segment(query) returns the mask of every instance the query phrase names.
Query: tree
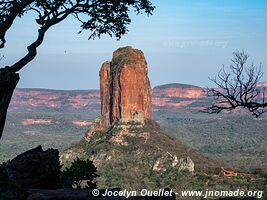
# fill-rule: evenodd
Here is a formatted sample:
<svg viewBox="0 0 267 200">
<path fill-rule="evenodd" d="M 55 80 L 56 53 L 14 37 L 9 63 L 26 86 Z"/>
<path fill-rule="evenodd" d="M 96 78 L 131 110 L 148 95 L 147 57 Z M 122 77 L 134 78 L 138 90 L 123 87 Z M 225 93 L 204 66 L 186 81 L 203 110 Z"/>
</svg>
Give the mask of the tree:
<svg viewBox="0 0 267 200">
<path fill-rule="evenodd" d="M 67 185 L 67 187 L 70 187 L 75 186 L 75 188 L 81 188 L 82 186 L 82 182 L 85 181 L 86 181 L 86 187 L 93 188 L 93 189 L 97 187 L 96 183 L 94 182 L 95 178 L 99 177 L 99 175 L 97 173 L 97 169 L 94 165 L 93 162 L 87 159 L 88 160 L 81 160 L 77 157 L 74 161 L 71 162 L 71 166 L 69 168 L 67 167 L 63 172 L 63 174 L 64 178 L 69 179 L 70 185 Z"/>
<path fill-rule="evenodd" d="M 219 113 L 223 111 L 229 111 L 233 110 L 237 108 L 242 108 L 246 109 L 250 112 L 257 118 L 267 111 L 267 103 L 265 97 L 265 88 L 258 87 L 258 84 L 263 74 L 261 65 L 258 67 L 253 64 L 247 65 L 246 64 L 249 56 L 244 51 L 237 51 L 233 53 L 233 57 L 229 72 L 226 71 L 224 67 L 218 74 L 218 76 L 210 80 L 215 83 L 218 89 L 214 88 L 207 88 L 207 96 L 212 97 L 213 101 L 212 105 L 206 108 L 204 112 L 213 113 Z"/>
<path fill-rule="evenodd" d="M 0 48 L 4 48 L 6 43 L 5 36 L 16 18 L 20 18 L 31 12 L 37 13 L 37 16 L 35 20 L 39 27 L 36 40 L 31 43 L 27 48 L 28 52 L 25 56 L 12 65 L 0 68 L 0 138 L 1 138 L 5 122 L 7 110 L 14 90 L 19 80 L 19 76 L 18 72 L 30 62 L 34 59 L 37 53 L 37 48 L 43 43 L 46 32 L 52 27 L 63 21 L 70 16 L 74 17 L 81 25 L 80 33 L 84 30 L 89 30 L 90 34 L 89 39 L 93 39 L 104 34 L 113 35 L 118 39 L 129 31 L 127 27 L 130 24 L 131 20 L 129 16 L 130 8 L 138 14 L 145 12 L 148 16 L 152 14 L 154 7 L 149 0 L 12 0 L 2 0 L 0 3 Z"/>
</svg>

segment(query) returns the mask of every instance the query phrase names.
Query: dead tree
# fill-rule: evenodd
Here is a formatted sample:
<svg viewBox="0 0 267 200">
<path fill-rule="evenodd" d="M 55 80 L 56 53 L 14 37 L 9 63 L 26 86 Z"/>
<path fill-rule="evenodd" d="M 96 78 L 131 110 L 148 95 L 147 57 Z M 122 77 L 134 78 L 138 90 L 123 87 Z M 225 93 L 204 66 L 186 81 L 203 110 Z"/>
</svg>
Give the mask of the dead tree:
<svg viewBox="0 0 267 200">
<path fill-rule="evenodd" d="M 30 62 L 34 59 L 37 53 L 37 48 L 43 43 L 46 32 L 52 27 L 63 21 L 70 16 L 75 17 L 80 24 L 81 30 L 79 33 L 85 30 L 89 30 L 90 34 L 89 39 L 93 39 L 104 34 L 113 35 L 118 39 L 129 31 L 127 27 L 131 21 L 129 14 L 130 8 L 138 14 L 143 12 L 148 15 L 152 14 L 154 7 L 149 0 L 10 0 L 2 0 L 0 3 L 0 49 L 5 47 L 6 42 L 5 37 L 8 31 L 11 27 L 15 19 L 23 16 L 31 12 L 35 12 L 37 15 L 36 22 L 39 26 L 36 39 L 27 47 L 28 53 L 14 64 L 0 68 L 0 138 L 1 138 L 6 117 L 7 110 L 14 90 L 19 80 L 19 76 L 18 72 Z"/>
<path fill-rule="evenodd" d="M 237 51 L 233 53 L 233 57 L 229 72 L 226 71 L 224 66 L 222 69 L 214 79 L 209 79 L 215 83 L 217 88 L 207 88 L 207 96 L 212 98 L 213 102 L 211 106 L 207 107 L 204 111 L 210 113 L 219 113 L 223 111 L 229 111 L 233 110 L 237 108 L 242 108 L 247 110 L 253 114 L 257 118 L 267 111 L 267 103 L 265 97 L 265 88 L 258 87 L 258 84 L 263 74 L 261 65 L 258 67 L 253 64 L 247 65 L 246 64 L 249 56 L 244 51 Z"/>
</svg>

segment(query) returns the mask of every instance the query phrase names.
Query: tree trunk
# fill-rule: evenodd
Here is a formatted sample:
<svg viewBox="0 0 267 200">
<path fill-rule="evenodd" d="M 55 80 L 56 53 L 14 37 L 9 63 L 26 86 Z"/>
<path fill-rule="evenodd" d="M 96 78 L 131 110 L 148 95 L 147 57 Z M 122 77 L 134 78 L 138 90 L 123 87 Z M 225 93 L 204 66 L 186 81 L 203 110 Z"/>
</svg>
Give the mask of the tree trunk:
<svg viewBox="0 0 267 200">
<path fill-rule="evenodd" d="M 1 139 L 5 123 L 6 118 L 7 110 L 9 106 L 13 92 L 19 80 L 19 74 L 11 71 L 9 67 L 5 67 L 7 68 L 0 68 L 0 139 Z"/>
</svg>

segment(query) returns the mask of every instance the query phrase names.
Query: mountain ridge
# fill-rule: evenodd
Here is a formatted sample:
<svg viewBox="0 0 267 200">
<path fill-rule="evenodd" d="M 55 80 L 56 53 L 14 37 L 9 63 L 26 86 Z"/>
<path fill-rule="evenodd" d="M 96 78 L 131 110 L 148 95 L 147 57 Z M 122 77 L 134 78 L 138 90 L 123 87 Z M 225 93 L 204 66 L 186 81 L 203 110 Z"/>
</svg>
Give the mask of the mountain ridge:
<svg viewBox="0 0 267 200">
<path fill-rule="evenodd" d="M 50 111 L 51 109 L 69 112 L 92 112 L 90 111 L 99 112 L 100 110 L 100 91 L 96 89 L 80 90 L 61 90 L 37 88 L 17 88 L 15 91 L 10 104 L 9 111 L 18 111 L 22 112 L 27 111 Z M 152 89 L 152 105 L 153 111 L 162 110 L 179 110 L 183 109 L 192 110 L 200 110 L 211 104 L 211 99 L 207 98 L 205 93 L 205 89 L 191 84 L 171 83 L 157 86 Z M 259 88 L 267 87 L 267 82 L 259 82 Z"/>
<path fill-rule="evenodd" d="M 185 89 L 188 88 L 201 88 L 201 87 L 190 84 L 178 83 L 168 83 L 166 84 L 158 85 L 153 88 L 154 89 L 163 89 L 173 87 Z"/>
<path fill-rule="evenodd" d="M 100 91 L 96 89 L 80 90 L 61 90 L 38 88 L 17 88 L 14 93 L 10 106 L 9 110 L 14 111 L 35 110 L 39 108 L 63 108 L 67 110 L 80 110 L 82 109 L 99 111 L 100 107 Z M 152 90 L 152 100 L 154 109 L 158 106 L 164 109 L 168 109 L 170 103 L 174 110 L 175 107 L 179 108 L 184 107 L 182 103 L 178 106 L 176 106 L 177 102 L 173 99 L 169 99 L 173 97 L 177 98 L 177 94 L 175 97 L 171 94 L 168 95 L 167 99 L 160 97 L 155 93 L 169 88 L 167 84 L 163 85 L 157 86 Z M 201 88 L 197 86 L 186 84 L 175 83 L 175 88 L 179 89 L 183 89 L 185 93 L 187 89 L 192 90 L 196 89 L 199 91 Z M 170 84 L 171 88 L 173 89 L 174 84 Z M 161 102 L 157 102 L 160 100 L 157 98 L 160 98 Z M 179 85 L 181 87 L 176 87 Z"/>
</svg>

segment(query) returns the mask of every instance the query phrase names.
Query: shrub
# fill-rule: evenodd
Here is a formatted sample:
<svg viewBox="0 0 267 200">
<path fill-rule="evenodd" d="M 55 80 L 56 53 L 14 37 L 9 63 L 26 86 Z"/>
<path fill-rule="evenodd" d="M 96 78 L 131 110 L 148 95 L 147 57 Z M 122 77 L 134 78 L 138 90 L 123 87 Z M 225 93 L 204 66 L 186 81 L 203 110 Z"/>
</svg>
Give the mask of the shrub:
<svg viewBox="0 0 267 200">
<path fill-rule="evenodd" d="M 94 165 L 93 162 L 87 159 L 88 160 L 82 160 L 77 157 L 76 159 L 71 162 L 71 166 L 66 168 L 63 172 L 63 177 L 69 181 L 69 185 L 65 185 L 65 186 L 70 187 L 74 186 L 74 188 L 80 188 L 82 187 L 82 183 L 86 182 L 86 184 L 84 184 L 84 187 L 89 188 L 96 188 L 97 186 L 95 180 L 95 178 L 99 177 L 98 173 L 97 175 L 97 169 Z"/>
</svg>

